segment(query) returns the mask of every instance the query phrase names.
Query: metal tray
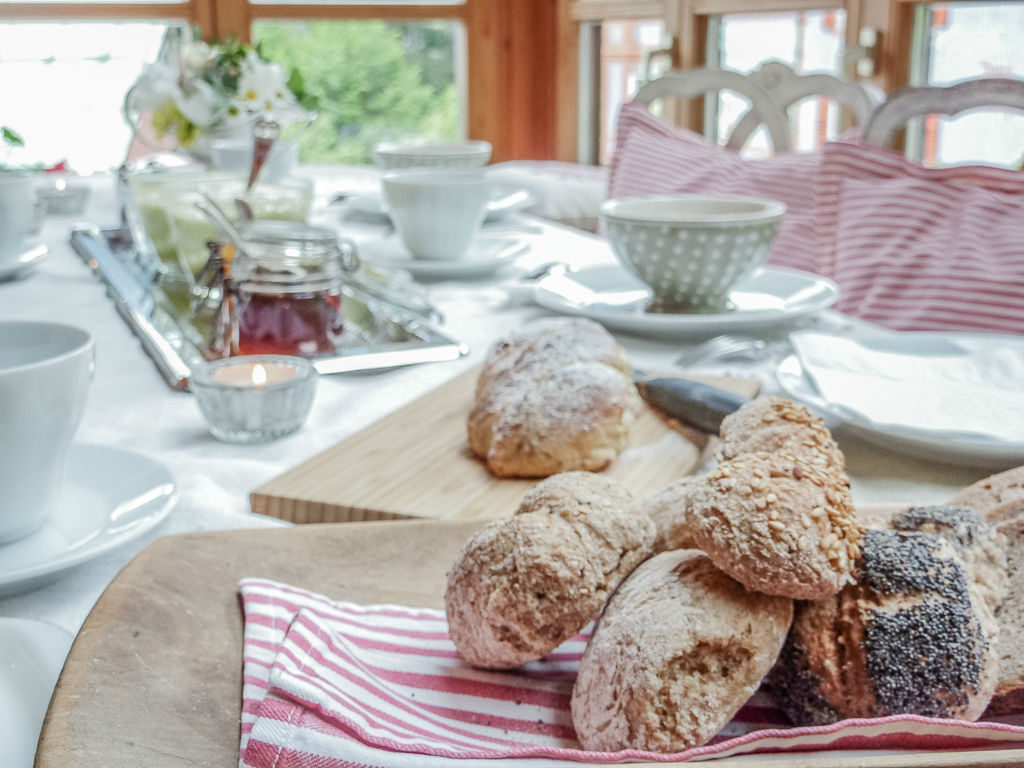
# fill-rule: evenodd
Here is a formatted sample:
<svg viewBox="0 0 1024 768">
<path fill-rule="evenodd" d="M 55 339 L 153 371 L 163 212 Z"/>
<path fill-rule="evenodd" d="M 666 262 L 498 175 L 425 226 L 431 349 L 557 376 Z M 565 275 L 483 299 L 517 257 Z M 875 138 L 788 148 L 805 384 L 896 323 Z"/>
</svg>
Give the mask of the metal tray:
<svg viewBox="0 0 1024 768">
<path fill-rule="evenodd" d="M 94 226 L 83 226 L 71 231 L 71 246 L 105 284 L 117 309 L 135 333 L 167 382 L 174 390 L 187 391 L 191 369 L 205 361 L 203 338 L 189 314 L 176 306 L 160 285 L 158 270 L 145 265 L 152 262 L 136 245 L 128 228 L 105 229 Z M 439 330 L 427 317 L 395 302 L 369 287 L 350 282 L 344 288 L 346 315 L 345 329 L 336 354 L 314 358 L 314 365 L 321 374 L 373 371 L 417 363 L 454 360 L 468 353 L 468 347 Z"/>
</svg>

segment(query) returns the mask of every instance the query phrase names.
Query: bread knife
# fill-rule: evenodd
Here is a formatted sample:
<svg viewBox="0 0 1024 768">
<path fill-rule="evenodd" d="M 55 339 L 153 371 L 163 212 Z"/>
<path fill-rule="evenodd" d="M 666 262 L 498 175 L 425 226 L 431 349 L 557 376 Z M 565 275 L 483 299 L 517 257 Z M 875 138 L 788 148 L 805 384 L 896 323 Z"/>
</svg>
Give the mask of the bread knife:
<svg viewBox="0 0 1024 768">
<path fill-rule="evenodd" d="M 670 417 L 705 432 L 718 434 L 723 419 L 747 402 L 747 398 L 730 391 L 694 380 L 682 378 L 652 376 L 641 371 L 634 371 L 634 380 L 641 395 L 650 406 Z"/>
</svg>

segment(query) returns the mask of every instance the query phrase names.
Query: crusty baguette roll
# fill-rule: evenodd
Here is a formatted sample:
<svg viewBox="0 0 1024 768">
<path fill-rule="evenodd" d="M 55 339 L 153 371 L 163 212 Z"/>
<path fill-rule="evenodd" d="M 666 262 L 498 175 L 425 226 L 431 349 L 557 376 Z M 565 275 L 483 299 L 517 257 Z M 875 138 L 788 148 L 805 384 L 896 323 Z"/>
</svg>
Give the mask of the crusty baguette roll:
<svg viewBox="0 0 1024 768">
<path fill-rule="evenodd" d="M 628 491 L 608 478 L 583 471 L 550 476 L 527 493 L 513 518 L 492 522 L 475 533 L 466 544 L 448 575 L 445 603 L 450 635 L 460 654 L 473 665 L 506 670 L 543 657 L 577 633 L 600 613 L 608 597 L 633 568 L 649 556 L 654 536 L 653 523 L 641 513 Z"/>
<path fill-rule="evenodd" d="M 1024 465 L 983 479 L 964 489 L 951 500 L 951 505 L 971 507 L 979 516 L 996 525 L 1024 514 Z"/>
<path fill-rule="evenodd" d="M 798 599 L 814 599 L 834 594 L 851 581 L 863 528 L 853 509 L 848 480 L 843 470 L 810 461 L 805 454 L 742 453 L 711 470 L 688 495 L 687 519 L 696 546 L 707 554 L 717 566 L 751 590 Z"/>
<path fill-rule="evenodd" d="M 1019 516 L 998 525 L 998 530 L 1003 537 L 1007 563 L 1008 590 L 996 614 L 999 631 L 999 679 L 988 712 L 993 715 L 1024 712 L 1024 516 Z"/>
<path fill-rule="evenodd" d="M 803 456 L 810 464 L 822 464 L 842 470 L 845 466 L 845 458 L 822 420 L 791 400 L 774 396 L 761 396 L 750 401 L 723 419 L 720 430 L 722 441 L 718 450 L 718 459 L 723 460 L 731 459 L 743 453 L 758 452 L 795 454 Z"/>
<path fill-rule="evenodd" d="M 500 342 L 490 351 L 478 380 L 476 400 L 467 421 L 467 437 L 471 452 L 485 461 L 488 469 L 497 476 L 540 477 L 571 470 L 600 471 L 609 465 L 627 445 L 629 429 L 643 405 L 632 381 L 630 365 L 622 348 L 599 324 L 579 317 L 537 321 Z"/>
<path fill-rule="evenodd" d="M 997 534 L 969 510 L 932 507 L 895 514 L 891 529 L 871 528 L 863 535 L 860 580 L 833 597 L 797 603 L 791 632 L 769 681 L 770 690 L 796 725 L 820 725 L 846 718 L 907 714 L 976 720 L 991 700 L 998 676 L 998 631 L 990 605 L 1002 598 L 996 574 L 1002 563 Z"/>
<path fill-rule="evenodd" d="M 776 659 L 792 617 L 792 600 L 752 593 L 716 568 L 705 554 L 691 549 L 660 553 L 637 568 L 612 597 L 582 659 L 571 701 L 572 720 L 579 740 L 585 749 L 607 751 L 629 749 L 674 752 L 701 745 L 714 736 L 752 695 Z"/>
<path fill-rule="evenodd" d="M 641 507 L 655 525 L 656 534 L 654 544 L 654 553 L 679 549 L 698 549 L 687 519 L 687 509 L 690 498 L 700 481 L 696 476 L 687 476 L 673 482 L 643 501 Z"/>
</svg>

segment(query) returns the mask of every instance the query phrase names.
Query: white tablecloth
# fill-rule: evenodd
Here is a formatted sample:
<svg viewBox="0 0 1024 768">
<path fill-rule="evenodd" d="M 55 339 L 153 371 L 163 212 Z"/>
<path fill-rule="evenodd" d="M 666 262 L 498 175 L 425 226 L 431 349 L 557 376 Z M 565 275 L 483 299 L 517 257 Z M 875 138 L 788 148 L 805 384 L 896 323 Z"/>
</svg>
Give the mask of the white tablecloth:
<svg viewBox="0 0 1024 768">
<path fill-rule="evenodd" d="M 535 265 L 555 260 L 581 264 L 613 260 L 604 240 L 544 223 L 540 234 L 525 234 L 532 250 L 494 280 L 432 284 L 432 298 L 447 316 L 446 331 L 470 346 L 471 353 L 459 361 L 418 366 L 371 375 L 322 377 L 310 421 L 299 433 L 274 443 L 244 446 L 223 444 L 209 435 L 192 396 L 169 390 L 105 294 L 104 290 L 67 243 L 74 219 L 50 217 L 43 231 L 52 256 L 24 279 L 0 284 L 0 319 L 58 319 L 86 327 L 96 336 L 96 372 L 86 412 L 75 441 L 127 448 L 163 462 L 172 470 L 180 489 L 180 500 L 170 516 L 150 534 L 64 574 L 53 583 L 28 593 L 0 599 L 0 616 L 43 619 L 76 634 L 100 593 L 123 566 L 156 537 L 189 531 L 274 526 L 284 523 L 250 513 L 248 492 L 478 363 L 495 337 L 544 311 L 530 304 L 509 304 L 500 283 Z M 856 499 L 861 503 L 889 501 L 927 503 L 944 501 L 959 488 L 987 474 L 982 470 L 960 469 L 908 459 L 864 444 L 839 430 L 840 445 L 846 451 Z M 669 367 L 685 343 L 650 340 L 622 335 L 620 339 L 639 368 Z M 79 219 L 106 227 L 118 221 L 112 177 L 95 177 L 89 210 Z M 373 183 L 367 172 L 316 171 L 318 201 L 325 202 L 332 193 Z M 774 387 L 771 368 L 722 368 L 717 371 L 759 376 L 768 388 Z M 319 211 L 319 222 L 341 225 L 341 209 L 334 207 Z M 345 234 L 363 236 L 368 232 L 346 223 Z"/>
</svg>

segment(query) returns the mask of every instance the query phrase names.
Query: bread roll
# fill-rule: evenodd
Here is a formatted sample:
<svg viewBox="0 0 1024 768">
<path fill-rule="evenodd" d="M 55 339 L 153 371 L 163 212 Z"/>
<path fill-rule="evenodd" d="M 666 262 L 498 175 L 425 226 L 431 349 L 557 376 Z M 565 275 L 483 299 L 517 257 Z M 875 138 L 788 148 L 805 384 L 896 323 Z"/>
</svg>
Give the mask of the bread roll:
<svg viewBox="0 0 1024 768">
<path fill-rule="evenodd" d="M 845 718 L 908 714 L 973 720 L 979 718 L 993 695 L 998 674 L 998 632 L 985 591 L 976 588 L 977 579 L 990 578 L 988 556 L 995 551 L 993 531 L 969 511 L 942 512 L 938 507 L 895 515 L 892 530 L 869 529 L 863 537 L 860 582 L 829 598 L 797 603 L 792 629 L 768 685 L 795 725 L 819 725 Z"/>
<path fill-rule="evenodd" d="M 743 453 L 754 452 L 799 454 L 812 464 L 822 464 L 840 469 L 845 468 L 845 458 L 822 420 L 791 400 L 773 396 L 761 396 L 750 401 L 724 419 L 720 429 L 722 441 L 718 450 L 719 460 L 729 460 Z"/>
<path fill-rule="evenodd" d="M 1024 514 L 1024 465 L 986 478 L 968 487 L 956 495 L 950 503 L 954 505 L 970 507 L 980 516 L 992 523 L 998 524 Z"/>
<path fill-rule="evenodd" d="M 837 593 L 844 585 L 852 582 L 862 527 L 853 510 L 846 473 L 808 460 L 805 455 L 754 453 L 743 453 L 717 466 L 696 485 L 689 497 L 688 522 L 695 542 L 717 566 L 752 590 L 799 599 L 814 599 Z"/>
<path fill-rule="evenodd" d="M 467 437 L 471 452 L 485 461 L 489 470 L 497 476 L 542 477 L 563 471 L 578 470 L 599 471 L 608 466 L 627 445 L 629 429 L 642 407 L 624 351 L 600 325 L 584 319 L 562 318 L 534 323 L 493 347 L 477 381 L 477 398 L 467 423 Z"/>
<path fill-rule="evenodd" d="M 588 319 L 561 317 L 536 320 L 497 342 L 488 353 L 477 381 L 476 394 L 477 399 L 494 383 L 510 376 L 540 378 L 540 374 L 560 368 L 570 362 L 599 362 L 614 368 L 628 378 L 632 376 L 632 369 L 625 351 L 601 325 Z"/>
<path fill-rule="evenodd" d="M 705 554 L 690 549 L 660 553 L 637 568 L 612 597 L 581 662 L 571 701 L 573 725 L 584 749 L 607 751 L 629 749 L 674 752 L 701 745 L 717 733 L 754 692 L 773 663 L 783 643 L 792 615 L 792 600 L 752 593 L 717 569 Z"/>
<path fill-rule="evenodd" d="M 695 476 L 687 476 L 672 483 L 646 499 L 640 507 L 654 523 L 656 532 L 654 547 L 654 553 L 678 549 L 698 549 L 687 519 L 687 509 L 690 498 L 699 481 Z"/>
<path fill-rule="evenodd" d="M 584 472 L 551 476 L 526 495 L 517 514 L 510 519 L 494 522 L 477 531 L 466 544 L 448 575 L 445 604 L 451 638 L 462 656 L 476 666 L 498 669 L 513 668 L 544 656 L 577 633 L 600 612 L 608 598 L 629 572 L 649 555 L 654 535 L 653 523 L 638 511 L 635 501 L 625 489 L 605 477 Z"/>
<path fill-rule="evenodd" d="M 1024 517 L 1017 517 L 999 525 L 998 530 L 1003 537 L 1007 562 L 1008 590 L 996 614 L 999 631 L 999 677 L 993 698 L 987 712 L 992 715 L 1024 712 Z"/>
</svg>

